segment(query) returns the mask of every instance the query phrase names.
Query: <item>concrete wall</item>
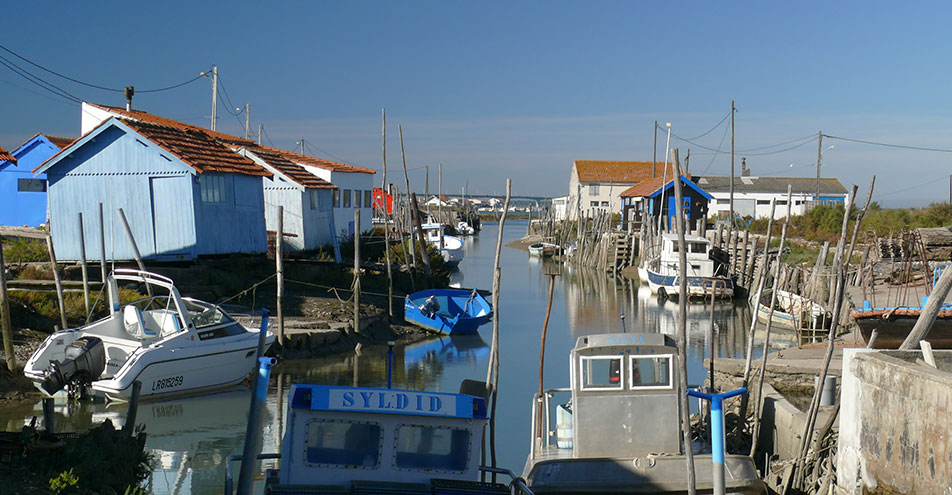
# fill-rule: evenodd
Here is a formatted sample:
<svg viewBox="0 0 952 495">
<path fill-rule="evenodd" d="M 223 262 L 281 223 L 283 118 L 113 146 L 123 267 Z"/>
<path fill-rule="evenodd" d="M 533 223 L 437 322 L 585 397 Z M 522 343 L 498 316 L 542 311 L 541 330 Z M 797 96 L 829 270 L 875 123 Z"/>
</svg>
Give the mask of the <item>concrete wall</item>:
<svg viewBox="0 0 952 495">
<path fill-rule="evenodd" d="M 840 427 L 837 466 L 838 493 L 861 494 L 875 490 L 885 493 L 952 493 L 952 370 L 952 351 L 936 351 L 938 370 L 915 362 L 922 354 L 918 351 L 873 351 L 847 348 L 844 352 Z"/>
</svg>

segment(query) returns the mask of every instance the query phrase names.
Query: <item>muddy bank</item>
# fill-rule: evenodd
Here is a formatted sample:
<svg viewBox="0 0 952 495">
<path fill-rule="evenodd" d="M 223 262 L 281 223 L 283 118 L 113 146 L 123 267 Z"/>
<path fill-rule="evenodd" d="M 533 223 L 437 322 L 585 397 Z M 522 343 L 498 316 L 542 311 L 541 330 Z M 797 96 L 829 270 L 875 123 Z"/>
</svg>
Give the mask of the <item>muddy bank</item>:
<svg viewBox="0 0 952 495">
<path fill-rule="evenodd" d="M 528 235 L 520 239 L 511 242 L 506 245 L 507 247 L 528 251 L 528 247 L 533 244 L 539 243 L 543 241 L 544 237 L 540 235 Z"/>
</svg>

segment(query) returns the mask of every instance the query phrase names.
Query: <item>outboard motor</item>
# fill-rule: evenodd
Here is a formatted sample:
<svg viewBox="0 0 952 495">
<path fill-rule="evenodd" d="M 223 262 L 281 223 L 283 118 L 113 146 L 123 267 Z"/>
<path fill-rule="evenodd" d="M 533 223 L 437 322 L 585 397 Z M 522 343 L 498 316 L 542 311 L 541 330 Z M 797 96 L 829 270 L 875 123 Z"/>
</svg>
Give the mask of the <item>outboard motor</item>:
<svg viewBox="0 0 952 495">
<path fill-rule="evenodd" d="M 440 305 L 438 301 L 435 296 L 429 296 L 425 301 L 423 305 L 419 308 L 424 315 L 431 318 L 440 310 Z"/>
<path fill-rule="evenodd" d="M 104 346 L 100 338 L 87 336 L 76 340 L 65 348 L 65 359 L 61 362 L 55 360 L 50 363 L 46 377 L 40 385 L 42 389 L 51 395 L 71 384 L 81 385 L 83 388 L 99 378 L 105 369 L 105 353 Z"/>
</svg>

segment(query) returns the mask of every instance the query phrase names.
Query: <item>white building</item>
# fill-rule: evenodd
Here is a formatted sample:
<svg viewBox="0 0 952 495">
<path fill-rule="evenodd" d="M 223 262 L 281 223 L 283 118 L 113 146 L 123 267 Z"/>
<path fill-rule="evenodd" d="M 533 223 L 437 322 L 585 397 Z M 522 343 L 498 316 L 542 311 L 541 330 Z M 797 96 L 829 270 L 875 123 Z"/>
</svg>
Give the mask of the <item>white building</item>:
<svg viewBox="0 0 952 495">
<path fill-rule="evenodd" d="M 817 182 L 816 178 L 790 178 L 742 176 L 734 178 L 734 210 L 737 217 L 769 218 L 771 198 L 776 200 L 775 219 L 786 217 L 787 189 L 788 184 L 792 186 L 792 196 L 791 215 L 801 215 L 806 213 L 808 204 L 817 200 L 844 203 L 848 198 L 848 191 L 836 178 L 821 178 L 819 184 L 820 196 L 816 198 Z M 713 197 L 708 212 L 710 216 L 727 217 L 730 209 L 730 177 L 698 177 L 695 182 Z"/>
<path fill-rule="evenodd" d="M 574 220 L 579 216 L 588 217 L 602 211 L 621 214 L 622 209 L 620 193 L 643 180 L 662 175 L 664 170 L 663 162 L 639 161 L 609 161 L 575 160 L 571 171 L 566 211 L 567 219 Z"/>
<path fill-rule="evenodd" d="M 320 178 L 337 186 L 332 202 L 334 211 L 334 221 L 339 237 L 350 237 L 353 233 L 355 210 L 360 210 L 360 219 L 361 231 L 365 232 L 372 229 L 374 170 L 326 160 L 306 155 L 284 151 L 284 156 L 303 167 Z"/>
<path fill-rule="evenodd" d="M 551 201 L 552 214 L 554 219 L 558 221 L 565 220 L 567 213 L 567 205 L 569 201 L 569 196 L 553 197 Z"/>
</svg>

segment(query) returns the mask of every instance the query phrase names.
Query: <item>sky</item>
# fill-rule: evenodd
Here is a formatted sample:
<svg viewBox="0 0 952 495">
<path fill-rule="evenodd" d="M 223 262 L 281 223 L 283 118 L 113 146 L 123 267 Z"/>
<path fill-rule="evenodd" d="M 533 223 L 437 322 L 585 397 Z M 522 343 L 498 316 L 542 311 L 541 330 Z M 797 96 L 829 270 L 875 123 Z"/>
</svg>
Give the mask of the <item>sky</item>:
<svg viewBox="0 0 952 495">
<path fill-rule="evenodd" d="M 403 182 L 398 126 L 402 126 L 407 167 L 414 190 L 423 191 L 429 165 L 429 192 L 437 191 L 437 166 L 443 164 L 443 192 L 502 195 L 508 177 L 515 195 L 565 196 L 573 160 L 652 160 L 655 122 L 672 124 L 671 148 L 678 147 L 682 160 L 690 148 L 689 172 L 696 175 L 730 175 L 730 100 L 735 100 L 735 171 L 744 156 L 753 175 L 816 177 L 817 133 L 823 131 L 822 175 L 859 186 L 862 200 L 874 174 L 877 178 L 873 199 L 888 207 L 919 206 L 950 199 L 952 152 L 877 146 L 838 138 L 952 151 L 952 106 L 947 21 L 952 15 L 952 4 L 939 2 L 680 2 L 636 1 L 228 2 L 169 1 L 148 3 L 100 1 L 45 4 L 7 2 L 0 45 L 41 66 L 79 81 L 115 89 L 136 86 L 133 108 L 206 127 L 211 113 L 211 79 L 203 77 L 171 91 L 144 92 L 188 81 L 217 64 L 220 78 L 218 130 L 242 136 L 245 116 L 234 109 L 250 103 L 252 134 L 262 124 L 265 144 L 298 151 L 303 137 L 307 154 L 382 170 L 381 110 L 386 107 L 388 182 Z M 76 137 L 80 130 L 80 107 L 72 98 L 54 95 L 0 64 L 0 147 L 14 149 L 37 132 Z M 0 49 L 0 55 L 81 100 L 124 106 L 123 93 L 92 88 L 57 77 Z M 658 132 L 658 161 L 663 160 L 666 134 Z"/>
</svg>

